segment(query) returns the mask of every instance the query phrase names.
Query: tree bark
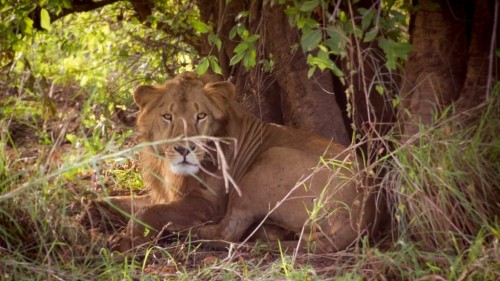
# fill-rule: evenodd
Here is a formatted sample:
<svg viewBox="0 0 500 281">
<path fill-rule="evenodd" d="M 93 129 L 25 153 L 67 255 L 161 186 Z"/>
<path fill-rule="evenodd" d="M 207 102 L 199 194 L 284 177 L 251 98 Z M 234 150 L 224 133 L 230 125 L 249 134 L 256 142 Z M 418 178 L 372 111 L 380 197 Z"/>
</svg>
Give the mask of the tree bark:
<svg viewBox="0 0 500 281">
<path fill-rule="evenodd" d="M 240 11 L 251 11 L 252 16 L 260 13 L 260 8 L 257 1 L 252 2 L 253 6 L 245 1 L 233 1 L 227 5 L 225 1 L 198 0 L 197 4 L 200 10 L 201 18 L 204 22 L 210 22 L 214 23 L 217 36 L 222 42 L 222 50 L 219 52 L 210 46 L 207 37 L 203 38 L 202 51 L 202 55 L 217 55 L 222 72 L 224 78 L 234 83 L 237 89 L 239 101 L 250 111 L 261 118 L 263 121 L 272 123 L 283 124 L 283 114 L 281 108 L 281 90 L 275 79 L 268 73 L 264 73 L 257 67 L 248 71 L 240 64 L 229 66 L 230 59 L 234 55 L 233 50 L 238 43 L 234 40 L 229 39 L 229 35 L 230 31 L 236 23 L 235 19 Z M 252 25 L 251 30 L 255 31 L 257 29 L 255 17 L 248 23 Z"/>
<path fill-rule="evenodd" d="M 273 54 L 276 61 L 276 69 L 275 74 L 282 91 L 282 103 L 284 124 L 318 133 L 331 138 L 337 142 L 346 145 L 350 144 L 350 139 L 345 128 L 342 113 L 333 93 L 333 78 L 331 73 L 316 71 L 311 79 L 307 78 L 309 67 L 304 53 L 300 50 L 291 53 L 290 47 L 300 43 L 299 30 L 291 27 L 281 5 L 263 7 L 264 19 L 265 39 L 268 52 Z"/>
<path fill-rule="evenodd" d="M 489 91 L 492 88 L 491 81 L 494 75 L 499 74 L 498 69 L 490 68 L 489 62 L 494 60 L 494 50 L 491 50 L 491 46 L 498 46 L 498 23 L 494 24 L 495 11 L 498 17 L 499 1 L 493 1 L 479 0 L 475 2 L 471 39 L 468 56 L 467 65 L 467 73 L 465 79 L 464 86 L 457 104 L 457 112 L 460 113 L 472 108 L 486 101 Z"/>
<path fill-rule="evenodd" d="M 393 127 L 396 120 L 396 111 L 391 102 L 399 93 L 400 77 L 398 73 L 389 71 L 385 66 L 384 55 L 376 40 L 367 43 L 355 36 L 350 36 L 347 49 L 347 56 L 343 58 L 337 58 L 337 63 L 340 62 L 346 85 L 341 84 L 340 79 L 335 77 L 335 91 L 346 104 L 350 105 L 349 114 L 350 118 L 346 122 L 348 127 L 353 126 L 355 130 L 356 140 L 366 154 L 368 163 L 375 161 L 381 156 L 379 149 L 382 140 L 381 136 L 385 136 Z M 361 8 L 375 10 L 379 15 L 383 9 L 381 1 L 361 0 L 355 3 L 348 1 L 341 1 L 339 6 L 342 11 L 349 11 L 351 19 L 357 26 L 362 26 L 362 18 L 355 13 Z M 381 86 L 385 90 L 381 93 L 377 92 L 376 86 Z"/>
<path fill-rule="evenodd" d="M 238 89 L 240 97 L 250 108 L 255 114 L 265 120 L 276 122 L 317 133 L 329 138 L 338 143 L 348 145 L 350 141 L 343 119 L 343 115 L 333 93 L 333 78 L 331 73 L 324 73 L 316 72 L 313 79 L 307 79 L 308 66 L 305 56 L 301 50 L 292 51 L 290 47 L 299 43 L 299 30 L 291 27 L 281 5 L 273 5 L 265 1 L 233 1 L 226 5 L 225 1 L 214 2 L 206 0 L 198 0 L 203 21 L 213 21 L 217 19 L 215 23 L 218 36 L 222 41 L 223 48 L 218 56 L 224 76 L 232 79 Z M 251 70 L 246 70 L 240 65 L 229 67 L 229 61 L 233 54 L 233 50 L 237 43 L 228 38 L 229 31 L 235 24 L 235 18 L 238 13 L 245 10 L 250 11 L 250 15 L 246 24 L 251 33 L 256 33 L 260 35 L 258 57 L 267 59 L 272 53 L 275 63 L 275 69 L 270 73 L 264 73 L 259 66 Z"/>
<path fill-rule="evenodd" d="M 463 2 L 440 1 L 438 9 L 433 6 L 433 1 L 423 0 L 418 2 L 422 7 L 412 16 L 410 28 L 410 39 L 415 51 L 410 55 L 405 67 L 405 74 L 402 82 L 401 93 L 402 108 L 399 112 L 398 120 L 401 127 L 402 139 L 407 140 L 418 133 L 420 124 L 431 125 L 435 113 L 439 111 L 457 99 L 461 90 L 466 71 L 465 63 L 467 56 L 466 41 L 466 20 Z"/>
</svg>

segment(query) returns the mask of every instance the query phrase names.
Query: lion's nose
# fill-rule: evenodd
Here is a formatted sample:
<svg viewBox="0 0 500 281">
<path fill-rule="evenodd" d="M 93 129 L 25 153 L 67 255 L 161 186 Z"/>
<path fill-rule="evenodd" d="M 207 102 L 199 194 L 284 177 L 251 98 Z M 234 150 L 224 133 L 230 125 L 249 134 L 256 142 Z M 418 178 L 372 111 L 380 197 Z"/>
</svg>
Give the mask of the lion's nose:
<svg viewBox="0 0 500 281">
<path fill-rule="evenodd" d="M 189 148 L 184 147 L 179 145 L 180 146 L 175 146 L 174 149 L 176 151 L 181 155 L 185 157 L 186 156 L 191 152 L 195 150 L 195 145 L 190 145 Z"/>
</svg>

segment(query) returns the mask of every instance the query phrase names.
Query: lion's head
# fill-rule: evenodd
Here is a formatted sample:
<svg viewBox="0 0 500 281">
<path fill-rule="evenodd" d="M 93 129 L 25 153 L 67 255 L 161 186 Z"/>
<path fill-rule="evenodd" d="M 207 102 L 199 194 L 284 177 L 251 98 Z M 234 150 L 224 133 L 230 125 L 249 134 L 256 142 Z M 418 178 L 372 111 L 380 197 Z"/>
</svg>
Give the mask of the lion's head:
<svg viewBox="0 0 500 281">
<path fill-rule="evenodd" d="M 202 161 L 206 154 L 206 150 L 203 146 L 203 141 L 197 141 L 192 137 L 203 136 L 219 136 L 227 118 L 227 107 L 235 92 L 233 84 L 226 82 L 211 82 L 205 83 L 194 74 L 186 73 L 162 85 L 148 86 L 139 86 L 134 94 L 134 99 L 140 110 L 137 125 L 143 141 L 158 143 L 154 146 L 157 154 L 165 157 L 170 164 L 170 168 L 173 173 L 182 175 L 198 173 Z"/>
</svg>

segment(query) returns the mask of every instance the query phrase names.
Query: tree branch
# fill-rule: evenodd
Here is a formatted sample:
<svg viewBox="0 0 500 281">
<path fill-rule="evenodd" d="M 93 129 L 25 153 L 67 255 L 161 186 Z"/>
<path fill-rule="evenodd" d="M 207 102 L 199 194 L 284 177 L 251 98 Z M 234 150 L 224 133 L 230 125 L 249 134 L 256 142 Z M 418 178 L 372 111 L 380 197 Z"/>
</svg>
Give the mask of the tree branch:
<svg viewBox="0 0 500 281">
<path fill-rule="evenodd" d="M 57 14 L 48 12 L 52 21 L 56 20 L 72 13 L 79 12 L 85 12 L 97 9 L 123 0 L 104 0 L 96 2 L 92 0 L 72 0 L 71 4 L 72 8 L 67 8 L 63 9 L 61 13 Z M 138 0 L 130 0 L 129 2 L 131 3 L 136 13 L 138 18 L 141 22 L 145 20 L 150 15 L 151 15 L 154 4 L 151 0 L 146 1 Z M 41 30 L 40 19 L 40 13 L 41 7 L 38 6 L 32 13 L 31 17 L 34 21 L 34 28 Z"/>
</svg>

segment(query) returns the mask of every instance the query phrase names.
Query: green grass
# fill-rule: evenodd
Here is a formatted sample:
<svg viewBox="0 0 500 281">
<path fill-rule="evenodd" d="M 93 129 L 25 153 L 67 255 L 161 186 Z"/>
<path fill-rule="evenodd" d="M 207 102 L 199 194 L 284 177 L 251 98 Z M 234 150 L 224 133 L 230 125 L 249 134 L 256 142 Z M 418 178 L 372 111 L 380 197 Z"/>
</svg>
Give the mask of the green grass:
<svg viewBox="0 0 500 281">
<path fill-rule="evenodd" d="M 413 238 L 421 242 L 427 247 L 433 249 L 443 247 L 460 249 L 471 245 L 477 233 L 484 228 L 489 229 L 498 226 L 494 216 L 499 214 L 500 207 L 498 202 L 500 177 L 500 142 L 497 136 L 500 124 L 498 95 L 492 98 L 492 103 L 485 107 L 481 117 L 470 120 L 445 120 L 434 127 L 424 131 L 420 136 L 419 145 L 403 145 L 397 148 L 391 170 L 386 177 L 386 184 L 391 186 L 392 199 L 399 230 L 407 232 L 404 236 Z M 488 230 L 494 240 L 494 233 Z"/>
<path fill-rule="evenodd" d="M 141 34 L 145 38 L 158 36 L 155 31 L 147 31 L 138 23 L 120 25 L 113 20 L 126 10 L 121 2 L 104 10 L 101 14 L 81 13 L 53 22 L 51 31 L 44 32 L 16 41 L 17 57 L 7 72 L 1 72 L 0 113 L 0 280 L 287 280 L 500 280 L 500 137 L 500 96 L 498 86 L 491 96 L 487 105 L 461 116 L 442 115 L 432 127 L 422 127 L 413 144 L 403 144 L 390 135 L 381 140 L 391 151 L 377 162 L 375 170 L 383 171 L 380 185 L 381 193 L 386 197 L 390 218 L 385 221 L 385 231 L 375 243 L 364 238 L 355 249 L 326 255 L 309 254 L 297 255 L 269 249 L 261 244 L 251 248 L 242 247 L 228 251 L 210 251 L 183 239 L 162 247 L 152 247 L 130 257 L 108 252 L 105 234 L 83 228 L 79 222 L 85 202 L 95 197 L 118 193 L 136 192 L 142 187 L 133 136 L 129 130 L 118 127 L 112 118 L 116 108 L 132 102 L 131 87 L 154 77 L 163 80 L 166 72 L 161 55 L 132 38 L 130 34 Z M 107 20 L 93 23 L 98 15 Z M 1 62 L 11 62 L 6 55 Z M 18 15 L 11 19 L 24 19 Z"/>
<path fill-rule="evenodd" d="M 500 275 L 500 256 L 498 241 L 500 237 L 500 200 L 500 140 L 497 135 L 500 128 L 500 101 L 498 92 L 491 98 L 489 104 L 465 115 L 445 118 L 431 128 L 423 128 L 416 139 L 416 144 L 395 144 L 396 148 L 387 161 L 390 168 L 384 179 L 382 185 L 388 196 L 394 225 L 393 232 L 395 247 L 383 255 L 394 261 L 391 270 L 398 270 L 404 279 L 432 279 L 432 276 L 439 276 L 447 280 L 497 280 Z"/>
<path fill-rule="evenodd" d="M 206 250 L 184 239 L 163 247 L 152 247 L 133 256 L 125 256 L 107 251 L 104 234 L 84 229 L 78 222 L 83 209 L 82 202 L 106 194 L 137 191 L 143 185 L 137 169 L 134 145 L 127 149 L 124 144 L 130 136 L 122 130 L 109 131 L 104 139 L 73 132 L 72 142 L 63 146 L 56 141 L 49 145 L 34 143 L 16 146 L 5 129 L 0 134 L 0 280 L 162 280 L 166 279 L 193 280 L 381 280 L 498 280 L 500 276 L 500 253 L 499 249 L 500 227 L 499 215 L 500 151 L 500 100 L 498 93 L 491 97 L 489 104 L 466 116 L 443 118 L 432 128 L 422 128 L 417 144 L 403 144 L 388 138 L 394 150 L 377 164 L 387 169 L 381 184 L 382 192 L 387 195 L 392 225 L 375 245 L 364 238 L 357 249 L 326 255 L 306 254 L 297 256 L 259 246 L 250 249 L 243 247 L 227 252 Z M 97 151 L 93 148 L 98 145 L 102 148 Z"/>
</svg>

